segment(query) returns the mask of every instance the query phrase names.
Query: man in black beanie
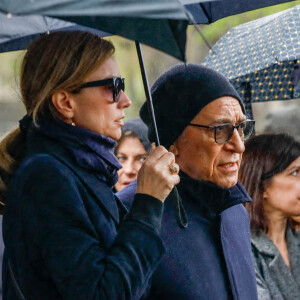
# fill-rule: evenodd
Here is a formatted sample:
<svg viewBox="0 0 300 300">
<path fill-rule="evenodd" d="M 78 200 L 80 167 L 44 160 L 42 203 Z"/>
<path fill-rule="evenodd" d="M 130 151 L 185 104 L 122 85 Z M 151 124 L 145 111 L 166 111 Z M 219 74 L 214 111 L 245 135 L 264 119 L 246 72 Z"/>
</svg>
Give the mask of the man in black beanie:
<svg viewBox="0 0 300 300">
<path fill-rule="evenodd" d="M 152 278 L 150 290 L 146 297 L 148 299 L 162 300 L 170 299 L 174 300 L 205 299 L 219 300 L 224 299 L 256 300 L 257 296 L 255 275 L 251 252 L 248 215 L 242 203 L 252 200 L 237 179 L 245 141 L 253 133 L 254 121 L 246 119 L 244 105 L 239 96 L 227 79 L 215 71 L 199 65 L 180 65 L 173 67 L 158 78 L 151 89 L 153 102 L 161 144 L 174 153 L 176 161 L 180 168 L 181 181 L 177 187 L 188 219 L 188 226 L 182 229 L 177 225 L 174 210 L 174 200 L 172 195 L 165 201 L 161 232 L 166 249 L 166 254 Z M 150 143 L 155 141 L 154 131 L 150 122 L 146 104 L 140 110 L 141 119 L 148 125 Z"/>
</svg>

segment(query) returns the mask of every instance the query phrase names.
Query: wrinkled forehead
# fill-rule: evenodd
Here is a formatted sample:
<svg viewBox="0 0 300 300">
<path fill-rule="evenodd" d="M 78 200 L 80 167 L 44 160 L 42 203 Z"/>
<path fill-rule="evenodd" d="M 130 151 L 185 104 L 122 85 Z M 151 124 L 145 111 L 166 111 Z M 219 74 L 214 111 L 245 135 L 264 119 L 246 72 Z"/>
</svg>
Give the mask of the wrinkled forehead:
<svg viewBox="0 0 300 300">
<path fill-rule="evenodd" d="M 213 101 L 208 104 L 196 115 L 192 121 L 201 124 L 212 125 L 216 125 L 226 123 L 230 123 L 235 124 L 246 120 L 246 117 L 243 112 L 239 101 L 235 98 L 228 96 L 224 96 Z"/>
</svg>

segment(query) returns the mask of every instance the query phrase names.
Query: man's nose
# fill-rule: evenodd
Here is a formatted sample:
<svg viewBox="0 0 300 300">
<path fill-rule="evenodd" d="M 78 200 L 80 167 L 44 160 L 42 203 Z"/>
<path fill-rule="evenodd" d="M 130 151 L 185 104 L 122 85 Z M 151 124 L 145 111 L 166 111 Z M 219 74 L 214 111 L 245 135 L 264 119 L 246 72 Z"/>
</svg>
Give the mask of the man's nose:
<svg viewBox="0 0 300 300">
<path fill-rule="evenodd" d="M 235 128 L 233 132 L 233 134 L 231 138 L 226 145 L 228 149 L 237 153 L 243 153 L 245 151 L 244 140 L 243 142 L 239 134 L 237 129 Z"/>
</svg>

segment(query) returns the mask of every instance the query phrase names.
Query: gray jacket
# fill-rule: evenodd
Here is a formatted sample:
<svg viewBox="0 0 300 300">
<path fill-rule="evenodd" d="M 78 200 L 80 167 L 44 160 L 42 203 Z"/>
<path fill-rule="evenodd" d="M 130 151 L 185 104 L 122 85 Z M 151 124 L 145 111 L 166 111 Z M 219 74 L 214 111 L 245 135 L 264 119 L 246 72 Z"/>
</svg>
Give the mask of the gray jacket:
<svg viewBox="0 0 300 300">
<path fill-rule="evenodd" d="M 259 300 L 300 300 L 300 232 L 293 232 L 289 228 L 286 233 L 287 244 L 290 262 L 290 268 L 287 266 L 277 248 L 266 234 L 262 232 L 258 234 L 251 233 L 252 251 L 254 256 Z"/>
</svg>

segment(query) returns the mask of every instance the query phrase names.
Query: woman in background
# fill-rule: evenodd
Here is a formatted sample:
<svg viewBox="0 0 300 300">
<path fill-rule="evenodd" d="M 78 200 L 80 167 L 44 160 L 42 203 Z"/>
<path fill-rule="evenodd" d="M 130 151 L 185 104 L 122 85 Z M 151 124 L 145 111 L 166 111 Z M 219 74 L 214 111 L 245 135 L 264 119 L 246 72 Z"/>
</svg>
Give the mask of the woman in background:
<svg viewBox="0 0 300 300">
<path fill-rule="evenodd" d="M 147 137 L 148 131 L 147 127 L 140 118 L 137 118 L 126 121 L 125 123 L 121 130 L 122 130 L 122 135 L 115 150 L 115 154 L 117 158 L 122 166 L 123 167 L 117 171 L 119 176 L 118 181 L 115 186 L 116 191 L 120 191 L 134 180 L 137 178 L 137 174 L 143 163 L 149 154 L 151 145 Z"/>
<path fill-rule="evenodd" d="M 254 256 L 259 299 L 266 299 L 289 300 L 299 299 L 300 291 L 300 233 L 294 230 L 298 224 L 292 216 L 300 216 L 300 144 L 293 137 L 286 134 L 262 134 L 251 139 L 245 143 L 246 148 L 243 157 L 239 175 L 241 181 L 252 198 L 254 202 L 245 204 L 250 217 L 252 252 Z"/>
<path fill-rule="evenodd" d="M 132 104 L 124 92 L 125 84 L 114 58 L 114 46 L 109 42 L 95 35 L 79 31 L 64 31 L 42 36 L 30 45 L 23 60 L 20 82 L 22 98 L 28 114 L 20 121 L 20 126 L 8 135 L 0 144 L 0 179 L 1 202 L 4 206 L 3 232 L 5 247 L 3 270 L 3 289 L 4 299 L 52 300 L 67 299 L 71 300 L 104 299 L 139 299 L 144 292 L 148 281 L 164 253 L 164 247 L 159 234 L 160 223 L 164 200 L 180 179 L 174 170 L 174 155 L 162 147 L 157 147 L 145 162 L 139 172 L 135 197 L 129 213 L 114 195 L 112 189 L 118 178 L 117 171 L 121 166 L 114 155 L 114 149 L 121 134 L 125 109 Z"/>
</svg>

